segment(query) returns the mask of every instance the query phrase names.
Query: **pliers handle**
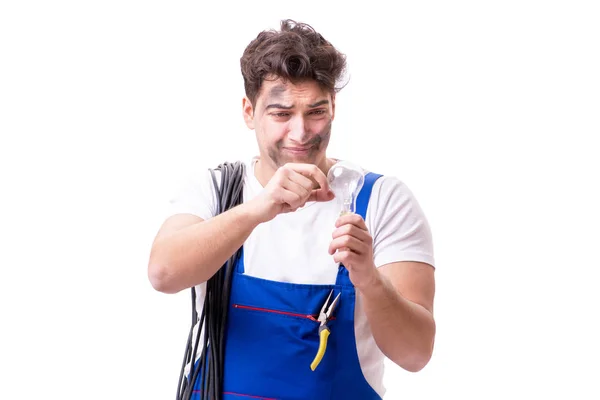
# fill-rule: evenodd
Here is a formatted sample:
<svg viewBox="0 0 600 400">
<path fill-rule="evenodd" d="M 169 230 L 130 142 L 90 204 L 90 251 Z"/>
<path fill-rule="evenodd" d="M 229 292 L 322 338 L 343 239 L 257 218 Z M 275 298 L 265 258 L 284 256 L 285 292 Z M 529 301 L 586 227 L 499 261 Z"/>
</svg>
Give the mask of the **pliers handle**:
<svg viewBox="0 0 600 400">
<path fill-rule="evenodd" d="M 323 306 L 319 315 L 318 320 L 320 321 L 319 332 L 320 341 L 318 351 L 310 367 L 313 372 L 317 367 L 321 361 L 325 353 L 327 345 L 329 334 L 330 336 L 330 330 L 327 323 L 331 316 L 339 300 L 341 293 L 338 294 L 332 303 L 328 307 L 329 301 L 334 291 L 332 290 Z"/>
</svg>

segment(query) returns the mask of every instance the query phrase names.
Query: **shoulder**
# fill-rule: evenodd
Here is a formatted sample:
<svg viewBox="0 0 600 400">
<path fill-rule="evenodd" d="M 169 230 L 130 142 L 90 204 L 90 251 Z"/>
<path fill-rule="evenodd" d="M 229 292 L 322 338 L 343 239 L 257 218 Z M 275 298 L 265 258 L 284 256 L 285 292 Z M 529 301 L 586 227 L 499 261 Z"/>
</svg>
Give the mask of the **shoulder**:
<svg viewBox="0 0 600 400">
<path fill-rule="evenodd" d="M 388 208 L 396 209 L 399 207 L 405 207 L 417 201 L 412 191 L 405 182 L 396 176 L 377 173 L 372 173 L 372 178 L 377 178 L 373 183 L 369 204 L 369 208 L 374 209 Z"/>
<path fill-rule="evenodd" d="M 223 185 L 234 185 L 242 184 L 249 178 L 252 165 L 252 160 L 242 160 L 240 161 L 226 161 L 214 166 L 205 166 L 196 168 L 186 174 L 185 178 L 182 179 L 170 200 L 171 214 L 190 214 L 195 215 L 205 220 L 209 218 L 214 217 L 217 213 L 217 199 Z"/>
<path fill-rule="evenodd" d="M 184 177 L 180 179 L 169 202 L 171 215 L 182 214 L 191 214 L 206 220 L 215 214 L 215 192 L 213 181 L 213 177 L 208 167 L 202 168 L 200 167 L 186 173 Z M 217 183 L 221 180 L 219 171 L 214 171 Z"/>
<path fill-rule="evenodd" d="M 251 160 L 243 160 L 241 161 L 226 161 L 214 166 L 205 166 L 196 168 L 186 174 L 179 186 L 179 190 L 180 194 L 195 192 L 204 192 L 206 191 L 214 193 L 216 189 L 221 189 L 223 182 L 228 183 L 229 179 L 241 176 L 246 179 L 251 166 Z"/>
<path fill-rule="evenodd" d="M 374 254 L 376 265 L 380 266 L 391 262 L 408 261 L 418 261 L 434 265 L 433 240 L 430 226 L 426 215 L 413 192 L 406 183 L 396 176 L 383 175 L 374 183 L 366 215 L 366 223 L 374 239 Z"/>
<path fill-rule="evenodd" d="M 375 182 L 373 186 L 374 191 L 376 190 L 380 193 L 404 192 L 409 193 L 410 191 L 404 181 L 401 180 L 397 177 L 392 175 L 376 174 L 374 175 L 379 175 L 379 178 Z"/>
</svg>

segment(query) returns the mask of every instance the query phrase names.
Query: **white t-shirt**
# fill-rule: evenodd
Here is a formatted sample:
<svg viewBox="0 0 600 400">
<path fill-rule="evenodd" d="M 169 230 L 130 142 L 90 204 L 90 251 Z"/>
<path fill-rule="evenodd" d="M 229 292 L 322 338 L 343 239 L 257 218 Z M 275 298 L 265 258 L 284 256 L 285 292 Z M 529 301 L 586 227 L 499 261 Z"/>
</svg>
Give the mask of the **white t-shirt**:
<svg viewBox="0 0 600 400">
<path fill-rule="evenodd" d="M 335 222 L 342 207 L 337 198 L 329 202 L 311 202 L 294 212 L 279 215 L 269 222 L 261 224 L 253 231 L 244 244 L 244 260 L 245 274 L 275 281 L 306 284 L 335 284 L 338 267 L 328 250 Z M 393 262 L 406 261 L 424 262 L 434 266 L 432 235 L 426 217 L 409 188 L 395 177 L 381 176 L 374 185 L 367 210 L 365 223 L 374 241 L 374 262 L 377 267 Z M 386 390 L 383 385 L 384 357 L 375 342 L 361 304 L 361 297 L 357 296 L 355 311 L 355 331 L 358 355 L 362 371 L 367 381 L 382 398 Z M 209 169 L 190 180 L 171 201 L 171 214 L 185 213 L 195 215 L 206 220 L 216 215 L 216 195 Z M 246 170 L 243 193 L 244 201 L 252 199 L 264 189 L 254 174 L 255 157 L 245 162 Z M 204 300 L 205 284 L 197 286 L 197 309 L 200 314 Z M 217 184 L 220 184 L 220 173 L 216 171 Z"/>
</svg>

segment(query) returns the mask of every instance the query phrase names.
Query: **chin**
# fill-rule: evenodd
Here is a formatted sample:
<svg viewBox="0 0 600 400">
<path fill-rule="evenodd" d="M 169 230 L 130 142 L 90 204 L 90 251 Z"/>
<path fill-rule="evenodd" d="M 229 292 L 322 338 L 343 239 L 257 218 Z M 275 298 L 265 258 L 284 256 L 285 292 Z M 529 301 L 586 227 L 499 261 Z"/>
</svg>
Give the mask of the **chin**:
<svg viewBox="0 0 600 400">
<path fill-rule="evenodd" d="M 281 150 L 270 152 L 269 156 L 274 163 L 277 167 L 281 167 L 287 163 L 293 163 L 310 164 L 317 165 L 322 162 L 325 156 L 322 152 L 316 149 L 312 149 L 308 151 L 293 151 L 282 149 Z"/>
<path fill-rule="evenodd" d="M 289 156 L 284 156 L 279 159 L 283 161 L 283 164 L 288 163 L 293 163 L 314 164 L 318 164 L 318 157 L 314 155 L 291 155 Z"/>
</svg>

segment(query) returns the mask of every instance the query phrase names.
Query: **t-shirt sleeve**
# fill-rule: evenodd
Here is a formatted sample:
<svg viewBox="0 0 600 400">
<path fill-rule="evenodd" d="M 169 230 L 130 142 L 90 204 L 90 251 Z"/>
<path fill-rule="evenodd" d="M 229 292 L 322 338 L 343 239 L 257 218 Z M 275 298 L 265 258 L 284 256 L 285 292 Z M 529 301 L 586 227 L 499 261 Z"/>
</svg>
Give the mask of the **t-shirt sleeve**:
<svg viewBox="0 0 600 400">
<path fill-rule="evenodd" d="M 374 245 L 374 262 L 377 267 L 393 262 L 406 261 L 423 262 L 435 267 L 433 243 L 431 230 L 427 219 L 417 200 L 411 191 L 403 182 L 394 177 L 382 176 L 374 185 L 367 216 Z"/>
<path fill-rule="evenodd" d="M 170 200 L 170 215 L 181 214 L 190 214 L 195 215 L 205 220 L 212 218 L 216 213 L 216 193 L 214 187 L 213 180 L 210 171 L 207 169 L 189 176 L 178 188 Z M 215 177 L 218 184 L 220 184 L 220 172 L 215 170 Z"/>
</svg>

